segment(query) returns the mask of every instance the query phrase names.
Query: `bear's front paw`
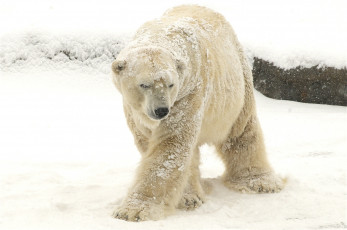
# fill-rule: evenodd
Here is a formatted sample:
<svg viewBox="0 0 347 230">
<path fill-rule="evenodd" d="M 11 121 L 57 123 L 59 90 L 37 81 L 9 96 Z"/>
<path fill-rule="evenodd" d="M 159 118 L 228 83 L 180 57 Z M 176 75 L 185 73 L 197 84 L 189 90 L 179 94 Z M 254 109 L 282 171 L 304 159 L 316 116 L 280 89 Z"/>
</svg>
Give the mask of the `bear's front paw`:
<svg viewBox="0 0 347 230">
<path fill-rule="evenodd" d="M 252 175 L 245 177 L 235 177 L 227 179 L 225 181 L 226 186 L 232 189 L 237 190 L 242 192 L 255 193 L 271 193 L 280 192 L 283 188 L 285 183 L 285 179 L 283 179 L 271 172 L 267 173 L 258 175 Z"/>
<path fill-rule="evenodd" d="M 124 220 L 129 221 L 138 221 L 155 220 L 162 219 L 164 216 L 164 205 L 158 204 L 148 201 L 136 200 L 129 199 L 125 202 L 119 207 L 114 211 L 113 216 L 115 218 Z"/>
<path fill-rule="evenodd" d="M 198 194 L 192 193 L 184 193 L 177 207 L 181 209 L 192 210 L 201 206 L 204 202 L 204 200 L 201 195 L 199 196 Z"/>
</svg>

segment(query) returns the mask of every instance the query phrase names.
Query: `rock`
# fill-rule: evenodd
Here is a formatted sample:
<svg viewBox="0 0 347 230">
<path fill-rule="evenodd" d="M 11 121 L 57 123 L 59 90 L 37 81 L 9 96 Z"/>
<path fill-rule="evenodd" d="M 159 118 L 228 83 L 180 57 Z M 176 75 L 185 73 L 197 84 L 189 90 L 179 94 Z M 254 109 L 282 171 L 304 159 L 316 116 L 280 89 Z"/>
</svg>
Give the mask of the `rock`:
<svg viewBox="0 0 347 230">
<path fill-rule="evenodd" d="M 272 63 L 256 57 L 254 58 L 253 69 L 254 87 L 263 94 L 271 98 L 283 100 L 291 100 L 301 102 L 321 104 L 338 105 L 347 106 L 347 69 L 338 69 L 331 67 L 323 67 L 315 66 L 308 68 L 299 66 L 292 69 L 284 69 L 276 66 Z"/>
</svg>

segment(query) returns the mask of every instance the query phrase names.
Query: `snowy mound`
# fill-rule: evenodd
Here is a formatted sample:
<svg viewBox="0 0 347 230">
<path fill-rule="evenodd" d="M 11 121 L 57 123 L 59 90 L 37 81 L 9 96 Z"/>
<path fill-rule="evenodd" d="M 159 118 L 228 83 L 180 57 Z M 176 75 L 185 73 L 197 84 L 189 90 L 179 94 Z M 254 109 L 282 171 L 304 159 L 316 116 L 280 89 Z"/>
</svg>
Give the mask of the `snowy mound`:
<svg viewBox="0 0 347 230">
<path fill-rule="evenodd" d="M 324 45 L 317 42 L 309 45 L 310 41 L 292 44 L 292 42 L 286 43 L 282 41 L 278 41 L 274 44 L 265 42 L 261 44 L 254 42 L 244 43 L 249 59 L 253 60 L 254 57 L 267 61 L 283 69 L 292 69 L 299 66 L 301 67 L 310 68 L 317 65 L 319 68 L 332 67 L 339 69 L 346 68 L 347 66 L 347 46 L 343 46 L 341 41 L 337 43 L 333 42 Z"/>
<path fill-rule="evenodd" d="M 23 33 L 19 34 L 3 36 L 0 40 L 0 70 L 10 71 L 23 69 L 23 67 L 27 69 L 34 69 L 39 67 L 45 69 L 62 69 L 66 68 L 70 69 L 85 68 L 99 71 L 103 73 L 110 73 L 110 64 L 116 57 L 128 39 L 126 35 L 121 36 L 106 34 L 99 34 L 95 36 L 88 34 L 75 34 L 69 35 L 65 34 L 33 33 Z"/>
</svg>

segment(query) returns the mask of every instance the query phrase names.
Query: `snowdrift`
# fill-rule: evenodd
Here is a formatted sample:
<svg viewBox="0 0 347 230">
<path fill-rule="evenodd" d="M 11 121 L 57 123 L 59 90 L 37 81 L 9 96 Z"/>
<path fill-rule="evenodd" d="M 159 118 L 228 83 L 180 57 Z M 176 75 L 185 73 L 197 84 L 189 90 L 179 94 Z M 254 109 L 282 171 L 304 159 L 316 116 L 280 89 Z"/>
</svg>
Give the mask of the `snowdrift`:
<svg viewBox="0 0 347 230">
<path fill-rule="evenodd" d="M 128 40 L 127 35 L 103 34 L 92 35 L 90 34 L 60 34 L 27 32 L 29 33 L 11 34 L 3 36 L 0 40 L 0 70 L 4 71 L 8 71 L 25 69 L 25 71 L 38 69 L 45 70 L 73 69 L 82 68 L 92 70 L 102 73 L 110 73 L 110 65 Z"/>
</svg>

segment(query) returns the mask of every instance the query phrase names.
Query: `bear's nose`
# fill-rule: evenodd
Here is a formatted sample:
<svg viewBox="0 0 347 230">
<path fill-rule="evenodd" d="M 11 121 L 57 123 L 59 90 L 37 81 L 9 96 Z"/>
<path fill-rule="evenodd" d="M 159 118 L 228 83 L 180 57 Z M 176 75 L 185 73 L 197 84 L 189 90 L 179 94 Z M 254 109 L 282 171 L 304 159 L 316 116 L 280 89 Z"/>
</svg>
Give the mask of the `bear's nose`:
<svg viewBox="0 0 347 230">
<path fill-rule="evenodd" d="M 169 109 L 165 107 L 160 108 L 155 109 L 155 111 L 154 111 L 156 116 L 160 119 L 164 117 L 169 113 Z"/>
</svg>

